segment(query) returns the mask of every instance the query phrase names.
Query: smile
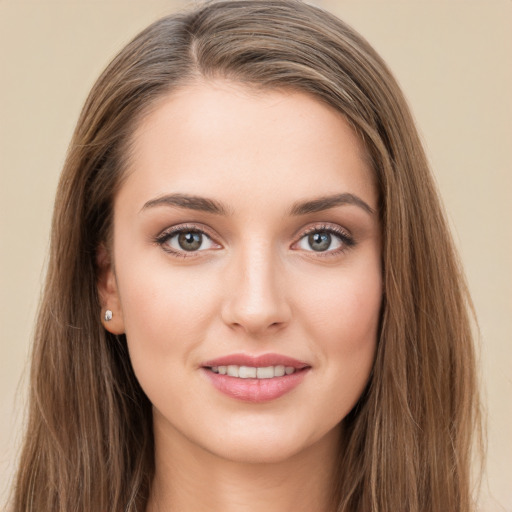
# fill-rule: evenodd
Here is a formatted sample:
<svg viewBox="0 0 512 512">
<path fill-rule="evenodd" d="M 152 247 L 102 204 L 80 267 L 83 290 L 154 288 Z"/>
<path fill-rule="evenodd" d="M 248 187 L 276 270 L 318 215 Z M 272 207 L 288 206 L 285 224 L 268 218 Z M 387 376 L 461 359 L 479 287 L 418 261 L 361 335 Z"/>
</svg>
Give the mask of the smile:
<svg viewBox="0 0 512 512">
<path fill-rule="evenodd" d="M 226 396 L 233 399 L 256 403 L 268 402 L 279 398 L 295 389 L 304 379 L 311 368 L 309 364 L 290 357 L 277 354 L 266 354 L 258 356 L 243 354 L 234 354 L 203 363 L 201 369 L 216 389 Z"/>
<path fill-rule="evenodd" d="M 282 377 L 285 375 L 292 375 L 296 370 L 294 367 L 281 365 L 261 367 L 242 366 L 234 365 L 228 365 L 226 366 L 214 366 L 210 368 L 211 371 L 218 374 L 244 379 L 254 378 L 259 379 L 271 379 L 275 377 Z"/>
</svg>

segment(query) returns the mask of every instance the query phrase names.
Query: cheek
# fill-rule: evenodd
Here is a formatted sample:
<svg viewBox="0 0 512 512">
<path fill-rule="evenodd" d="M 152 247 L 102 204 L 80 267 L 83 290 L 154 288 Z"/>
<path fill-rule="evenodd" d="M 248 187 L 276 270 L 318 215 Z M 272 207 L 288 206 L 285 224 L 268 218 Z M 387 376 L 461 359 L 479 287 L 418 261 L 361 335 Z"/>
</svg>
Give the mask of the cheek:
<svg viewBox="0 0 512 512">
<path fill-rule="evenodd" d="M 210 291 L 212 285 L 199 277 L 195 278 L 191 272 L 173 272 L 166 263 L 162 265 L 147 265 L 143 268 L 125 267 L 124 279 L 120 290 L 127 342 L 131 363 L 138 381 L 146 394 L 155 406 L 165 410 L 171 396 L 174 413 L 187 409 L 191 394 L 190 383 L 187 379 L 187 373 L 193 369 L 194 355 L 200 349 L 211 322 L 214 300 Z"/>
<path fill-rule="evenodd" d="M 325 280 L 322 286 L 311 287 L 314 291 L 308 295 L 303 308 L 310 312 L 311 332 L 316 332 L 331 345 L 333 349 L 345 350 L 357 350 L 364 347 L 367 341 L 375 341 L 379 322 L 382 297 L 382 283 L 379 267 L 367 267 L 364 271 L 358 272 L 351 271 L 338 273 Z"/>
<path fill-rule="evenodd" d="M 162 364 L 165 358 L 166 364 L 183 363 L 183 355 L 188 350 L 193 350 L 203 337 L 201 336 L 207 329 L 212 317 L 212 310 L 215 306 L 212 291 L 216 286 L 211 272 L 209 277 L 183 269 L 178 271 L 170 267 L 164 255 L 157 262 L 138 264 L 137 258 L 125 259 L 122 267 L 117 268 L 120 287 L 120 293 L 127 338 L 134 367 L 143 363 L 149 366 L 153 364 Z"/>
<path fill-rule="evenodd" d="M 326 281 L 321 290 L 318 286 L 304 303 L 305 311 L 309 312 L 307 317 L 309 321 L 306 328 L 309 332 L 309 337 L 315 341 L 315 347 L 328 387 L 325 391 L 333 407 L 333 416 L 343 417 L 355 404 L 366 386 L 374 360 L 378 333 L 382 295 L 382 283 L 379 265 L 372 265 L 359 272 L 352 270 L 348 272 L 338 272 Z"/>
</svg>

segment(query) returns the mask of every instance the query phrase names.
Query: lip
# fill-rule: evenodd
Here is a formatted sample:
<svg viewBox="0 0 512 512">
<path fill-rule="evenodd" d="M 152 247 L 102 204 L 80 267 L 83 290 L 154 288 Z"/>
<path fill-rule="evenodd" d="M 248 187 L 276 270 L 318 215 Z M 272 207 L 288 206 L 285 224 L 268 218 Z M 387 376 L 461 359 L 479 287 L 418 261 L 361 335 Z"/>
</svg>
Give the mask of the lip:
<svg viewBox="0 0 512 512">
<path fill-rule="evenodd" d="M 272 353 L 268 353 L 256 356 L 242 353 L 238 353 L 220 357 L 200 364 L 203 368 L 215 366 L 221 366 L 234 365 L 241 366 L 262 367 L 282 365 L 292 367 L 298 370 L 304 369 L 311 366 L 305 362 L 286 356 Z"/>
<path fill-rule="evenodd" d="M 277 399 L 293 390 L 303 381 L 311 366 L 304 362 L 284 355 L 270 353 L 257 356 L 245 354 L 232 354 L 204 362 L 200 369 L 218 391 L 231 398 L 247 402 L 258 403 L 266 402 Z M 249 378 L 245 379 L 214 373 L 208 369 L 213 366 L 227 366 L 230 365 L 258 367 L 276 366 L 281 365 L 296 368 L 293 374 L 265 379 Z"/>
</svg>

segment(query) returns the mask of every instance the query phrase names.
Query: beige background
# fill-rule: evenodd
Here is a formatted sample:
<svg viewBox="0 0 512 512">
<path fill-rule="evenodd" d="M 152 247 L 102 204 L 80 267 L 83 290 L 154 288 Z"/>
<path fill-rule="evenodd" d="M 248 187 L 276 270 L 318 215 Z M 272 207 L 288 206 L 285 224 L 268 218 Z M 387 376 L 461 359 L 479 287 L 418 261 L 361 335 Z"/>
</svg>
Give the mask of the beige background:
<svg viewBox="0 0 512 512">
<path fill-rule="evenodd" d="M 512 510 L 512 335 L 512 163 L 510 147 L 512 143 L 512 0 L 397 0 L 321 1 L 316 3 L 331 9 L 361 32 L 387 60 L 409 98 L 435 172 L 463 259 L 480 322 L 482 337 L 482 372 L 489 416 L 488 472 L 484 485 L 483 509 L 489 511 Z M 70 135 L 87 92 L 106 63 L 141 27 L 187 2 L 144 0 L 0 0 L 0 435 L 0 504 L 12 477 L 24 414 L 29 342 L 44 267 L 53 197 Z"/>
</svg>

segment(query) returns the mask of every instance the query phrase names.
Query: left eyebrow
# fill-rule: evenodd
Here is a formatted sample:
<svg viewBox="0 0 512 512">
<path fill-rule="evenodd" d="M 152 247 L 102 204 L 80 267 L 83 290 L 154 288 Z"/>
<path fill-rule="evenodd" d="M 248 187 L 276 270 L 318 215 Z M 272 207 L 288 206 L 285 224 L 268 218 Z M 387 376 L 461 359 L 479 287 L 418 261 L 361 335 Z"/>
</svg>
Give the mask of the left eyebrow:
<svg viewBox="0 0 512 512">
<path fill-rule="evenodd" d="M 359 197 L 350 193 L 343 193 L 334 195 L 321 197 L 306 201 L 295 202 L 290 210 L 290 215 L 295 216 L 319 212 L 339 206 L 348 205 L 354 205 L 359 207 L 371 215 L 375 214 L 375 210 Z"/>
</svg>

